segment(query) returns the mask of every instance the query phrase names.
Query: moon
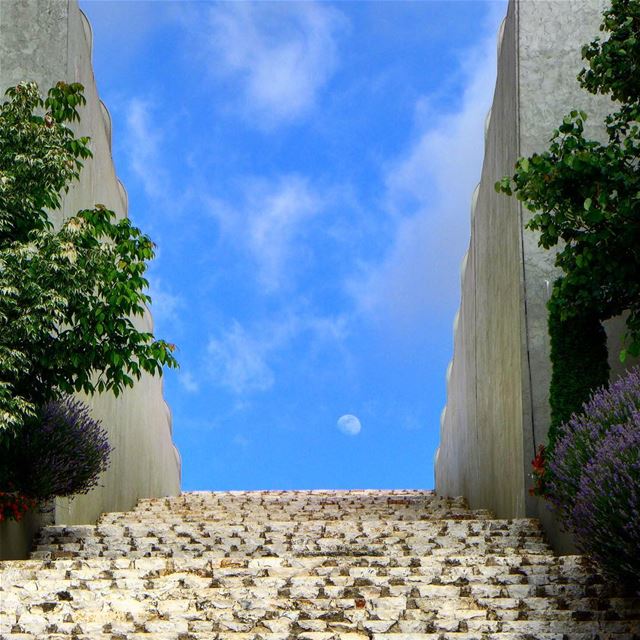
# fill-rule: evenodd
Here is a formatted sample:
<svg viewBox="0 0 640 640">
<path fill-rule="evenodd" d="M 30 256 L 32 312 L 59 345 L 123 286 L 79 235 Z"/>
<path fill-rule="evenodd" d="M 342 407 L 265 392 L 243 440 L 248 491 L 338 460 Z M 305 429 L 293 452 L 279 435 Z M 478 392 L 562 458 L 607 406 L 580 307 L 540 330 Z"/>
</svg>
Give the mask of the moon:
<svg viewBox="0 0 640 640">
<path fill-rule="evenodd" d="M 337 422 L 338 428 L 344 433 L 348 435 L 354 436 L 359 434 L 362 428 L 360 420 L 354 415 L 350 414 L 345 414 L 340 417 Z"/>
</svg>

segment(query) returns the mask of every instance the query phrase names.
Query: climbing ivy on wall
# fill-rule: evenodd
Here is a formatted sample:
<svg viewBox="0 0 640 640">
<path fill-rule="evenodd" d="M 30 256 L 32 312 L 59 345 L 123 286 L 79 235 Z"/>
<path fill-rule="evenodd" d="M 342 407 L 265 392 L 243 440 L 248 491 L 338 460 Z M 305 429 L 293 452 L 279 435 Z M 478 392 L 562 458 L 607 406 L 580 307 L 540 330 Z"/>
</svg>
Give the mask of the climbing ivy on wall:
<svg viewBox="0 0 640 640">
<path fill-rule="evenodd" d="M 514 175 L 496 182 L 496 191 L 509 195 L 514 194 L 532 214 L 525 227 L 540 233 L 539 245 L 545 248 L 558 247 L 555 262 L 561 273 L 554 285 L 549 305 L 549 330 L 551 341 L 552 379 L 550 393 L 553 426 L 550 435 L 552 447 L 557 436 L 557 428 L 586 401 L 594 388 L 607 382 L 608 371 L 606 344 L 602 321 L 628 311 L 624 343 L 620 356 L 623 362 L 627 355 L 640 355 L 640 111 L 640 0 L 612 0 L 600 27 L 603 34 L 582 48 L 582 56 L 588 65 L 577 76 L 581 87 L 594 94 L 610 95 L 614 110 L 604 120 L 606 140 L 602 142 L 585 137 L 586 113 L 575 110 L 570 112 L 554 132 L 548 150 L 517 161 Z"/>
<path fill-rule="evenodd" d="M 561 425 L 567 421 L 573 413 L 579 410 L 594 389 L 606 385 L 609 377 L 609 371 L 606 333 L 597 315 L 587 314 L 572 317 L 562 320 L 559 308 L 553 304 L 550 309 L 548 326 L 550 339 L 551 359 L 553 363 L 550 395 L 551 423 L 548 434 L 549 450 L 554 450 L 556 442 L 561 432 Z"/>
</svg>

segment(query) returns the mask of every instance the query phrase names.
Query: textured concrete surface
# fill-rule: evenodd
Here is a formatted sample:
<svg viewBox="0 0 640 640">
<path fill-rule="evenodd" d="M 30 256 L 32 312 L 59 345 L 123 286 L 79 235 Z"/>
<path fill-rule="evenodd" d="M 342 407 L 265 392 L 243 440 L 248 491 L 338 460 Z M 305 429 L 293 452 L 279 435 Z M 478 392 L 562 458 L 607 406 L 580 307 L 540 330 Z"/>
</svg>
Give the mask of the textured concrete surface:
<svg viewBox="0 0 640 640">
<path fill-rule="evenodd" d="M 94 158 L 86 162 L 80 181 L 65 195 L 62 213 L 51 214 L 56 222 L 80 209 L 100 202 L 123 216 L 127 215 L 127 193 L 116 175 L 111 154 L 111 120 L 107 109 L 98 96 L 91 61 L 92 39 L 91 27 L 74 0 L 3 0 L 0 4 L 0 91 L 25 80 L 34 80 L 44 92 L 57 81 L 82 82 L 88 103 L 81 113 L 81 123 L 75 126 L 81 134 L 90 136 Z M 171 415 L 162 395 L 162 379 L 147 376 L 117 399 L 111 394 L 99 395 L 88 401 L 96 417 L 100 418 L 107 429 L 114 449 L 111 467 L 102 479 L 102 486 L 87 495 L 55 501 L 55 522 L 60 523 L 93 523 L 101 512 L 131 509 L 138 498 L 177 494 L 180 490 L 180 460 L 171 438 Z M 13 557 L 24 552 L 24 542 L 29 536 L 29 525 L 0 524 L 0 557 Z M 144 330 L 152 330 L 152 316 L 148 313 L 136 322 Z"/>
<path fill-rule="evenodd" d="M 553 130 L 571 108 L 584 109 L 589 115 L 587 134 L 602 139 L 601 119 L 610 109 L 609 98 L 592 96 L 580 88 L 575 78 L 582 67 L 580 47 L 595 38 L 607 0 L 510 0 L 505 24 L 498 35 L 500 46 L 497 82 L 486 141 L 484 164 L 472 222 L 471 242 L 463 277 L 461 306 L 454 341 L 454 352 L 436 469 L 436 491 L 445 495 L 466 495 L 472 507 L 492 508 L 501 517 L 539 516 L 557 550 L 570 551 L 571 542 L 553 519 L 544 502 L 528 496 L 531 465 L 538 444 L 545 443 L 550 419 L 548 393 L 551 373 L 546 303 L 558 272 L 554 266 L 554 253 L 538 247 L 538 234 L 523 229 L 529 215 L 515 199 L 495 194 L 492 184 L 502 176 L 512 174 L 515 160 L 546 148 Z M 624 323 L 617 319 L 607 322 L 613 377 L 624 371 L 617 358 Z"/>
<path fill-rule="evenodd" d="M 151 638 L 158 640 L 479 640 L 590 640 L 597 638 L 631 640 L 640 638 L 640 598 L 606 583 L 581 556 L 556 557 L 544 540 L 539 522 L 530 519 L 502 520 L 483 510 L 470 511 L 461 498 L 440 498 L 428 491 L 201 492 L 168 499 L 141 501 L 132 513 L 105 514 L 95 526 L 56 526 L 43 529 L 37 548 L 29 561 L 0 563 L 0 633 L 5 640 Z"/>
<path fill-rule="evenodd" d="M 461 304 L 454 339 L 454 356 L 447 388 L 448 396 L 436 469 L 436 489 L 445 495 L 464 495 L 472 506 L 485 505 L 499 516 L 522 517 L 524 513 L 525 478 L 523 472 L 523 376 L 522 331 L 523 315 L 520 234 L 520 212 L 516 201 L 497 195 L 493 187 L 495 181 L 510 171 L 518 157 L 517 84 L 517 52 L 516 5 L 512 3 L 499 36 L 499 67 L 493 105 L 485 142 L 485 156 L 481 182 L 473 198 L 471 216 L 471 240 L 468 253 L 463 263 Z"/>
</svg>

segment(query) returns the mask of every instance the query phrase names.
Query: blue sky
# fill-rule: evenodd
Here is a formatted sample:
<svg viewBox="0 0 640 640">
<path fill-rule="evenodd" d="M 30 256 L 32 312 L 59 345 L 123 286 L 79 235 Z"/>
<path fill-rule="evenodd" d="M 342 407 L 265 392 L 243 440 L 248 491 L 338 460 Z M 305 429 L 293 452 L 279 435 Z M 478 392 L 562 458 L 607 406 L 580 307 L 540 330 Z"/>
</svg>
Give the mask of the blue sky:
<svg viewBox="0 0 640 640">
<path fill-rule="evenodd" d="M 177 344 L 181 369 L 165 375 L 165 394 L 173 412 L 175 439 L 183 458 L 183 489 L 336 488 L 433 487 L 433 459 L 439 436 L 439 417 L 446 400 L 445 372 L 452 353 L 452 323 L 459 299 L 459 266 L 468 243 L 470 197 L 481 171 L 484 122 L 494 89 L 497 28 L 506 10 L 506 2 L 361 2 L 311 3 L 106 2 L 80 1 L 94 28 L 94 64 L 97 86 L 113 117 L 113 143 L 115 166 L 129 193 L 130 218 L 154 238 L 159 252 L 149 271 L 157 335 Z"/>
</svg>

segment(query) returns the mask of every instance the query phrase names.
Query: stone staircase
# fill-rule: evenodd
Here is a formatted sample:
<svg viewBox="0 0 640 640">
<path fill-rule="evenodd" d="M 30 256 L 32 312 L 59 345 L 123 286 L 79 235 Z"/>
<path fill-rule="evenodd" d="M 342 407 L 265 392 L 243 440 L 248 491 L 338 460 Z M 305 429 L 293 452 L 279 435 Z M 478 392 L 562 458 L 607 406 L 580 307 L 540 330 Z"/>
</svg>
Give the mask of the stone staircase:
<svg viewBox="0 0 640 640">
<path fill-rule="evenodd" d="M 258 492 L 188 493 L 179 497 L 141 501 L 133 512 L 104 514 L 96 526 L 54 526 L 43 529 L 31 560 L 0 563 L 0 638 L 8 640 L 38 639 L 273 640 L 627 640 L 640 639 L 640 599 L 606 584 L 581 556 L 554 557 L 544 540 L 539 524 L 533 520 L 496 520 L 486 511 L 469 511 L 462 499 L 444 499 L 426 491 L 327 491 L 293 492 Z"/>
</svg>

